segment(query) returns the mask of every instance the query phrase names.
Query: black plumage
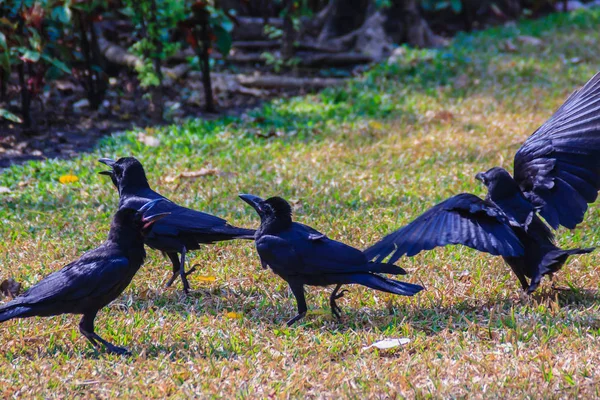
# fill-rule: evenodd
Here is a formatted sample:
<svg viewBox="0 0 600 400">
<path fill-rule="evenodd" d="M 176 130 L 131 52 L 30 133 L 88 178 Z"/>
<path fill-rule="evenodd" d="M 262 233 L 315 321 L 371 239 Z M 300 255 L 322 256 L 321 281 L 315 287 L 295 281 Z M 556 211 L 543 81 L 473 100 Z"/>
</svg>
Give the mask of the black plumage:
<svg viewBox="0 0 600 400">
<path fill-rule="evenodd" d="M 161 251 L 167 255 L 172 263 L 172 276 L 166 284 L 168 288 L 180 275 L 184 289 L 187 293 L 190 287 L 186 277 L 196 269 L 185 270 L 185 259 L 187 251 L 199 249 L 201 244 L 210 244 L 216 242 L 237 239 L 253 239 L 255 230 L 240 228 L 229 225 L 225 220 L 215 216 L 180 206 L 161 195 L 150 188 L 143 166 L 138 160 L 132 157 L 126 157 L 116 161 L 106 158 L 98 160 L 112 168 L 108 171 L 102 171 L 101 174 L 109 175 L 113 183 L 117 188 L 120 196 L 119 209 L 126 207 L 138 209 L 150 201 L 156 199 L 168 200 L 156 205 L 161 212 L 169 212 L 168 216 L 155 224 L 145 238 L 145 243 L 150 247 Z"/>
<path fill-rule="evenodd" d="M 392 264 L 369 262 L 361 251 L 345 244 L 330 239 L 323 234 L 308 226 L 292 221 L 292 213 L 290 205 L 281 197 L 273 197 L 265 200 L 252 195 L 240 195 L 241 198 L 255 209 L 261 218 L 261 224 L 255 235 L 256 247 L 264 268 L 268 266 L 288 283 L 297 301 L 298 314 L 286 323 L 290 325 L 304 317 L 307 309 L 304 293 L 304 285 L 320 286 L 337 285 L 329 298 L 333 316 L 340 318 L 341 313 L 335 301 L 344 295 L 345 290 L 340 292 L 340 287 L 344 284 L 360 284 L 376 290 L 407 296 L 411 296 L 422 290 L 422 286 L 398 281 L 378 275 L 382 273 L 397 275 L 406 273 L 403 269 Z"/>
<path fill-rule="evenodd" d="M 469 193 L 455 196 L 435 206 L 405 227 L 389 235 L 365 251 L 369 259 L 380 261 L 392 253 L 391 262 L 405 254 L 411 256 L 421 251 L 449 244 L 461 244 L 495 255 L 501 255 L 510 266 L 525 290 L 530 294 L 538 287 L 542 276 L 558 271 L 570 255 L 589 253 L 593 248 L 564 250 L 555 245 L 552 230 L 538 217 L 538 213 L 555 230 L 561 225 L 571 229 L 582 221 L 588 205 L 596 200 L 600 184 L 600 74 L 596 74 L 584 87 L 572 94 L 547 122 L 535 131 L 515 154 L 513 177 L 504 168 L 496 167 L 475 176 L 489 188 L 485 201 Z"/>
<path fill-rule="evenodd" d="M 109 343 L 94 332 L 94 321 L 98 311 L 118 297 L 126 288 L 144 262 L 145 254 L 143 236 L 159 218 L 163 218 L 165 214 L 157 213 L 153 206 L 161 200 L 155 200 L 139 210 L 124 208 L 119 210 L 114 216 L 107 240 L 97 248 L 87 252 L 77 260 L 69 264 L 62 269 L 47 276 L 24 293 L 0 307 L 0 323 L 15 318 L 25 318 L 35 316 L 52 316 L 62 314 L 83 314 L 78 330 L 95 346 L 100 347 L 102 343 L 110 353 L 127 354 L 127 350 Z"/>
</svg>

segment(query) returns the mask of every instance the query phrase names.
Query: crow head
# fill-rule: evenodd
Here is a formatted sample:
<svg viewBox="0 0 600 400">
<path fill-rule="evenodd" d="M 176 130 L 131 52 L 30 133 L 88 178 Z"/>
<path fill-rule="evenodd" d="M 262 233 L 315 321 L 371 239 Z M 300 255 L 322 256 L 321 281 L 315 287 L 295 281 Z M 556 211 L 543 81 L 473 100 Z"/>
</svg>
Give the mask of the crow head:
<svg viewBox="0 0 600 400">
<path fill-rule="evenodd" d="M 132 157 L 125 157 L 115 161 L 108 158 L 102 158 L 97 161 L 105 164 L 111 168 L 110 170 L 99 172 L 101 174 L 110 176 L 113 183 L 118 189 L 120 194 L 127 192 L 133 193 L 138 189 L 143 189 L 150 188 L 142 164 L 136 159 Z"/>
<path fill-rule="evenodd" d="M 488 189 L 488 193 L 492 200 L 512 196 L 521 192 L 517 183 L 509 173 L 504 169 L 500 167 L 494 167 L 486 172 L 477 174 L 476 178 L 484 184 Z"/>
<path fill-rule="evenodd" d="M 274 227 L 284 228 L 288 226 L 292 223 L 292 211 L 291 207 L 287 201 L 280 197 L 272 197 L 265 200 L 257 196 L 246 194 L 241 194 L 239 197 L 254 208 L 261 218 L 261 225 L 268 225 Z"/>
</svg>

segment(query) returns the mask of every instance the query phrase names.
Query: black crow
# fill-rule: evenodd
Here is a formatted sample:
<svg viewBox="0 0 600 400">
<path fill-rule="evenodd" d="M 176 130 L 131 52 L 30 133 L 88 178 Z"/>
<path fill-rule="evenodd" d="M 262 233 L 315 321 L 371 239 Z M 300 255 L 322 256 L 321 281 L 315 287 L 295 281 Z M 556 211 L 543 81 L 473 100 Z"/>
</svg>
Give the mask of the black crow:
<svg viewBox="0 0 600 400">
<path fill-rule="evenodd" d="M 146 255 L 144 248 L 143 236 L 157 220 L 166 216 L 162 213 L 156 213 L 154 205 L 162 200 L 155 200 L 139 210 L 125 208 L 118 210 L 113 219 L 107 240 L 97 248 L 87 252 L 77 260 L 67 265 L 62 269 L 47 276 L 24 293 L 0 307 L 0 323 L 15 318 L 25 318 L 35 316 L 52 316 L 62 314 L 83 314 L 78 330 L 96 347 L 105 346 L 109 353 L 128 354 L 127 350 L 109 343 L 94 332 L 94 321 L 98 311 L 114 300 L 123 292 L 143 263 Z"/>
<path fill-rule="evenodd" d="M 532 293 L 539 286 L 542 276 L 557 273 L 570 255 L 589 253 L 593 248 L 562 250 L 555 245 L 552 230 L 539 218 L 538 213 L 555 230 L 561 225 L 572 229 L 583 220 L 588 204 L 595 202 L 600 186 L 600 73 L 594 76 L 584 87 L 572 94 L 550 119 L 528 138 L 515 155 L 513 177 L 504 168 L 496 167 L 475 176 L 489 189 L 485 200 L 470 194 L 460 194 L 435 206 L 403 228 L 389 235 L 365 251 L 368 258 L 380 262 L 392 253 L 389 262 L 394 262 L 403 255 L 412 256 L 422 251 L 450 244 L 462 244 L 478 250 L 502 256 L 516 275 L 525 291 Z"/>
<path fill-rule="evenodd" d="M 169 257 L 173 266 L 173 274 L 165 286 L 169 287 L 180 275 L 186 294 L 190 287 L 186 276 L 195 271 L 195 266 L 186 272 L 184 266 L 187 251 L 199 249 L 201 244 L 210 244 L 215 242 L 236 239 L 253 239 L 255 230 L 240 228 L 229 225 L 225 220 L 212 215 L 180 206 L 169 200 L 161 203 L 157 206 L 161 212 L 169 212 L 170 215 L 153 225 L 152 229 L 145 237 L 145 242 L 149 247 L 161 251 Z M 126 157 L 116 161 L 106 158 L 98 160 L 109 166 L 112 170 L 99 172 L 102 174 L 109 175 L 113 183 L 117 187 L 120 197 L 119 208 L 125 207 L 138 209 L 148 202 L 155 199 L 167 199 L 150 188 L 143 166 L 138 160 L 132 157 Z"/>
<path fill-rule="evenodd" d="M 369 262 L 361 251 L 345 244 L 330 239 L 323 234 L 308 226 L 292 221 L 292 211 L 290 205 L 281 197 L 273 197 L 265 200 L 253 195 L 244 194 L 239 197 L 252 206 L 260 216 L 261 224 L 255 235 L 256 247 L 264 269 L 268 266 L 288 283 L 297 301 L 298 314 L 287 322 L 288 327 L 305 316 L 307 309 L 304 293 L 304 285 L 320 286 L 337 285 L 329 298 L 333 316 L 339 318 L 341 314 L 335 300 L 343 297 L 345 290 L 338 292 L 343 284 L 360 284 L 376 290 L 407 296 L 412 296 L 424 289 L 420 286 L 390 279 L 377 274 L 382 273 L 397 275 L 407 273 L 403 269 L 395 265 Z"/>
</svg>

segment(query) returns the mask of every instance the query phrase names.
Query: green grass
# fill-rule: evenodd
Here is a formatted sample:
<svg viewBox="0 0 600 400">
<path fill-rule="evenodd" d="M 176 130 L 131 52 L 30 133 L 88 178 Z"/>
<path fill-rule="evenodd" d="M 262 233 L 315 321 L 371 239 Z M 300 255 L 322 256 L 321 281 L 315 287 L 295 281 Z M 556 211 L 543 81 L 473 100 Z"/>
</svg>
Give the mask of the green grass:
<svg viewBox="0 0 600 400">
<path fill-rule="evenodd" d="M 573 258 L 555 279 L 558 286 L 572 287 L 572 291 L 553 292 L 547 279 L 532 300 L 520 297 L 516 280 L 502 260 L 461 247 L 442 248 L 399 262 L 411 272 L 407 279 L 424 284 L 428 290 L 413 299 L 396 297 L 356 287 L 339 303 L 344 311 L 343 323 L 335 322 L 328 311 L 328 289 L 308 288 L 309 314 L 303 324 L 287 329 L 284 323 L 295 311 L 295 303 L 286 283 L 261 267 L 251 242 L 229 242 L 192 253 L 191 262 L 201 264 L 201 272 L 189 278 L 196 291 L 186 298 L 178 288 L 163 290 L 170 267 L 157 251 L 149 251 L 148 262 L 122 296 L 97 317 L 97 332 L 118 345 L 128 346 L 136 355 L 126 358 L 96 353 L 77 331 L 77 316 L 9 321 L 0 328 L 0 392 L 2 396 L 111 397 L 304 397 L 534 397 L 553 398 L 598 396 L 600 327 L 598 254 Z M 0 195 L 0 277 L 13 277 L 28 286 L 104 241 L 118 195 L 102 175 L 98 157 L 136 155 L 145 166 L 152 186 L 178 203 L 222 216 L 238 226 L 257 226 L 256 213 L 236 197 L 241 191 L 262 196 L 278 195 L 294 200 L 295 218 L 339 240 L 363 248 L 445 198 L 464 191 L 485 194 L 473 175 L 498 164 L 512 170 L 512 157 L 522 142 L 576 89 L 600 69 L 600 11 L 558 14 L 539 20 L 457 37 L 449 48 L 437 50 L 407 50 L 400 64 L 376 66 L 346 86 L 309 96 L 270 102 L 246 117 L 199 121 L 149 131 L 161 140 L 161 147 L 148 147 L 136 141 L 136 131 L 103 140 L 94 151 L 72 160 L 33 162 L 1 172 L 0 184 L 13 192 Z M 558 243 L 564 247 L 597 245 L 600 240 L 600 207 L 593 205 L 576 231 L 559 230 Z M 409 337 L 411 343 L 390 351 L 362 351 L 362 347 L 387 337 Z M 227 174 L 172 182 L 166 177 L 206 167 L 217 168 Z M 518 35 L 538 36 L 544 43 L 538 47 L 520 43 Z M 75 184 L 61 184 L 57 178 L 68 173 L 79 177 Z M 255 132 L 283 132 L 282 136 L 262 140 Z M 506 52 L 505 40 L 514 41 L 518 51 Z M 215 277 L 214 283 L 200 280 L 199 275 Z M 241 319 L 226 316 L 231 311 L 242 315 Z"/>
</svg>

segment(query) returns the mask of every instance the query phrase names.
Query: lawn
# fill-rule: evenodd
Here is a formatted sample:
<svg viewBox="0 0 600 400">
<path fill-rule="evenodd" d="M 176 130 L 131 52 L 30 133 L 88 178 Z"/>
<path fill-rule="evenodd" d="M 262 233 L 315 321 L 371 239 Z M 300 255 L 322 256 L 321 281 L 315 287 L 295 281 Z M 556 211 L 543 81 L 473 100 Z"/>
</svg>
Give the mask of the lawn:
<svg viewBox="0 0 600 400">
<path fill-rule="evenodd" d="M 170 263 L 151 249 L 146 263 L 122 297 L 100 312 L 96 323 L 100 336 L 135 353 L 130 358 L 97 353 L 78 332 L 76 316 L 9 321 L 0 328 L 0 393 L 2 397 L 189 397 L 382 397 L 515 397 L 562 398 L 599 396 L 600 364 L 600 274 L 598 253 L 572 258 L 553 283 L 570 290 L 554 291 L 547 279 L 531 299 L 520 294 L 518 282 L 502 260 L 464 247 L 446 247 L 398 261 L 411 272 L 407 280 L 422 284 L 428 289 L 414 298 L 397 297 L 354 286 L 340 302 L 344 320 L 334 321 L 327 306 L 330 289 L 308 288 L 309 313 L 303 322 L 289 329 L 284 322 L 295 313 L 295 301 L 285 282 L 262 268 L 252 242 L 227 242 L 189 254 L 191 262 L 202 266 L 190 279 L 194 292 L 184 297 L 180 283 L 167 290 L 162 286 L 170 274 Z M 137 156 L 143 163 L 153 187 L 180 204 L 219 215 L 239 226 L 256 227 L 259 219 L 253 210 L 236 197 L 239 192 L 284 197 L 294 202 L 295 218 L 338 240 L 364 248 L 447 197 L 465 191 L 484 196 L 485 191 L 473 175 L 496 165 L 512 170 L 512 158 L 522 142 L 576 89 L 600 69 L 600 11 L 585 11 L 567 15 L 557 14 L 538 20 L 456 37 L 448 48 L 436 50 L 407 50 L 398 63 L 377 65 L 342 88 L 330 89 L 318 94 L 270 102 L 240 118 L 195 121 L 144 131 L 161 141 L 159 147 L 144 145 L 134 131 L 102 140 L 94 151 L 71 160 L 32 162 L 0 172 L 0 185 L 12 191 L 0 195 L 0 278 L 13 277 L 27 287 L 105 240 L 118 195 L 101 171 L 100 157 Z M 600 243 L 600 207 L 592 204 L 583 223 L 572 231 L 561 229 L 556 238 L 562 247 L 588 247 Z M 362 349 L 377 340 L 406 336 L 411 342 L 391 350 Z M 213 168 L 221 173 L 191 179 L 173 179 L 182 172 Z M 60 176 L 76 175 L 77 183 L 60 183 Z"/>
</svg>

